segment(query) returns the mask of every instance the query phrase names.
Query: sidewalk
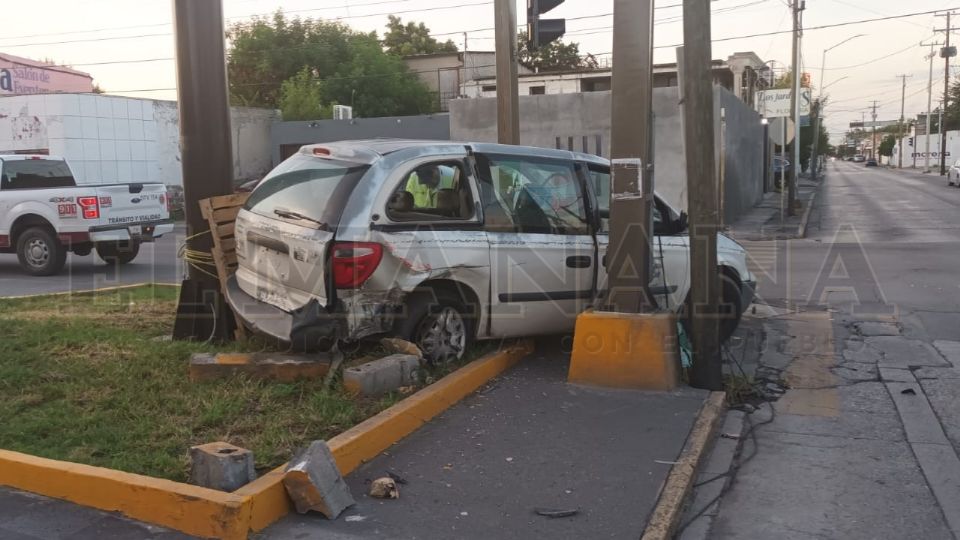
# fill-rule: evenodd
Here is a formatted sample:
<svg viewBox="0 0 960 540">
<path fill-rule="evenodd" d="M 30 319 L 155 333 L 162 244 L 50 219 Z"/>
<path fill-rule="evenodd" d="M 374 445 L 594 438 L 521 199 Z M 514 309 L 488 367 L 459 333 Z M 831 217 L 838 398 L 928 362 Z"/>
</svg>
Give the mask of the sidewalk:
<svg viewBox="0 0 960 540">
<path fill-rule="evenodd" d="M 818 190 L 823 181 L 815 181 L 805 178 L 798 179 L 797 200 L 801 205 L 794 216 L 788 216 L 782 225 L 780 221 L 781 211 L 781 193 L 776 191 L 766 193 L 759 204 L 732 224 L 727 226 L 727 233 L 739 240 L 753 241 L 800 238 L 804 237 L 810 208 L 815 202 L 815 197 Z"/>
<path fill-rule="evenodd" d="M 681 451 L 707 392 L 685 388 L 669 393 L 594 389 L 566 384 L 568 355 L 560 351 L 555 338 L 539 342 L 537 352 L 482 390 L 457 405 L 346 478 L 358 503 L 334 522 L 317 515 L 290 516 L 264 531 L 263 538 L 516 538 L 637 538 L 642 534 L 663 483 Z M 400 486 L 400 499 L 383 501 L 366 496 L 369 482 L 389 472 L 400 475 L 407 483 Z M 560 519 L 536 515 L 535 508 L 580 511 L 577 515 Z"/>
</svg>

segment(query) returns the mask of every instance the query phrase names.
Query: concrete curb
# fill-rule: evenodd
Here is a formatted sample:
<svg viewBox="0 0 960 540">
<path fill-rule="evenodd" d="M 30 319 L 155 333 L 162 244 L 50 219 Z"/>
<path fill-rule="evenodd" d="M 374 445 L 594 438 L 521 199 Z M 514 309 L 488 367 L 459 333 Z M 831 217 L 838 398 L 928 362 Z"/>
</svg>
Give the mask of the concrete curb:
<svg viewBox="0 0 960 540">
<path fill-rule="evenodd" d="M 701 409 L 680 456 L 674 465 L 662 488 L 656 505 L 652 513 L 642 536 L 642 540 L 668 540 L 672 538 L 682 516 L 686 500 L 697 477 L 698 471 L 707 454 L 707 447 L 713 439 L 725 409 L 725 392 L 711 392 Z"/>
<path fill-rule="evenodd" d="M 805 238 L 810 215 L 818 195 L 820 187 L 818 186 L 816 190 L 812 194 L 809 200 L 800 224 L 798 231 L 798 238 Z"/>
<path fill-rule="evenodd" d="M 27 295 L 13 296 L 6 296 L 0 297 L 0 301 L 7 300 L 30 299 L 30 298 L 49 297 L 65 296 L 85 294 L 112 292 L 142 287 L 179 287 L 180 284 L 153 282 L 142 282 L 139 283 L 95 289 L 41 293 Z"/>
<path fill-rule="evenodd" d="M 48 496 L 103 510 L 119 512 L 131 518 L 203 537 L 230 539 L 246 538 L 249 532 L 262 530 L 291 511 L 292 507 L 282 482 L 286 463 L 231 494 L 178 482 L 92 466 L 42 458 L 0 449 L 0 485 Z M 534 350 L 532 341 L 525 340 L 474 361 L 380 413 L 327 441 L 342 475 L 347 475 L 364 462 L 371 459 L 518 362 Z"/>
</svg>

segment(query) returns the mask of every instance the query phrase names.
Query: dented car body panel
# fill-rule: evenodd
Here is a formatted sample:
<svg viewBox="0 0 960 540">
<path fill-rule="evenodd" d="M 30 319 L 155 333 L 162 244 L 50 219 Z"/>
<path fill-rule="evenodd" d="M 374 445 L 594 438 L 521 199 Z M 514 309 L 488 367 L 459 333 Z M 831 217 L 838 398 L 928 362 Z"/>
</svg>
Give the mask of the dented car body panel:
<svg viewBox="0 0 960 540">
<path fill-rule="evenodd" d="M 343 142 L 308 146 L 276 168 L 251 194 L 251 200 L 238 216 L 235 228 L 239 268 L 227 286 L 227 299 L 247 327 L 287 342 L 309 331 L 324 339 L 350 341 L 391 332 L 414 292 L 435 289 L 457 290 L 470 313 L 474 339 L 550 334 L 571 331 L 577 315 L 597 302 L 606 284 L 604 262 L 607 240 L 600 220 L 595 183 L 609 182 L 609 162 L 601 157 L 565 151 L 490 144 L 419 141 L 375 140 Z M 678 309 L 689 288 L 688 241 L 682 234 L 661 238 L 664 254 L 652 285 L 669 295 L 668 308 Z M 743 253 L 733 263 L 744 284 L 752 280 Z M 603 173 L 589 177 L 588 170 Z"/>
</svg>

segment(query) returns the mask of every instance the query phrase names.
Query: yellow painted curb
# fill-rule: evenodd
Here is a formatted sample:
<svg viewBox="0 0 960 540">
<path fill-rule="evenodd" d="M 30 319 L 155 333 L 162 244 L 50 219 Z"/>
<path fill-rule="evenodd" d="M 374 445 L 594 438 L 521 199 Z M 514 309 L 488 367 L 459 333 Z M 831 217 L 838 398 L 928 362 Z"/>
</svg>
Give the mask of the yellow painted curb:
<svg viewBox="0 0 960 540">
<path fill-rule="evenodd" d="M 688 437 L 681 455 L 672 468 L 662 488 L 656 505 L 647 524 L 641 540 L 668 540 L 672 538 L 683 512 L 685 501 L 695 481 L 701 462 L 706 456 L 707 447 L 714 436 L 725 408 L 725 392 L 711 392 L 699 411 L 696 421 Z"/>
<path fill-rule="evenodd" d="M 0 301 L 7 300 L 26 299 L 44 297 L 52 297 L 111 292 L 142 287 L 179 287 L 179 284 L 155 282 L 143 282 L 133 284 L 85 290 L 53 292 L 14 296 L 6 296 L 0 297 Z"/>
<path fill-rule="evenodd" d="M 0 485 L 48 496 L 103 510 L 119 512 L 134 519 L 163 526 L 196 536 L 229 539 L 246 538 L 249 531 L 260 531 L 290 512 L 292 508 L 282 483 L 284 464 L 231 494 L 182 483 L 92 466 L 42 458 L 0 449 Z M 533 350 L 533 342 L 526 340 L 476 360 L 373 417 L 327 441 L 342 475 L 346 475 L 411 433 L 431 419 L 514 365 Z"/>
</svg>

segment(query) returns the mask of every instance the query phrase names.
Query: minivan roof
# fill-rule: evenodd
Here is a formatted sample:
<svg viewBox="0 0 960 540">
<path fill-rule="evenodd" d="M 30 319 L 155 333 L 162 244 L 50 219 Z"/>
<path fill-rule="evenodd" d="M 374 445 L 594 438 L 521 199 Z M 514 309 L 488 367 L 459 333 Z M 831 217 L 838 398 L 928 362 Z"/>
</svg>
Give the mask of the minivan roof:
<svg viewBox="0 0 960 540">
<path fill-rule="evenodd" d="M 589 162 L 607 164 L 607 160 L 601 157 L 584 153 L 536 147 L 507 145 L 502 144 L 430 140 L 398 139 L 380 139 L 350 140 L 306 145 L 301 148 L 300 153 L 311 155 L 327 155 L 331 157 L 370 164 L 382 157 L 403 150 L 434 147 L 438 150 L 460 149 L 467 146 L 478 152 L 562 159 L 571 159 Z"/>
</svg>

